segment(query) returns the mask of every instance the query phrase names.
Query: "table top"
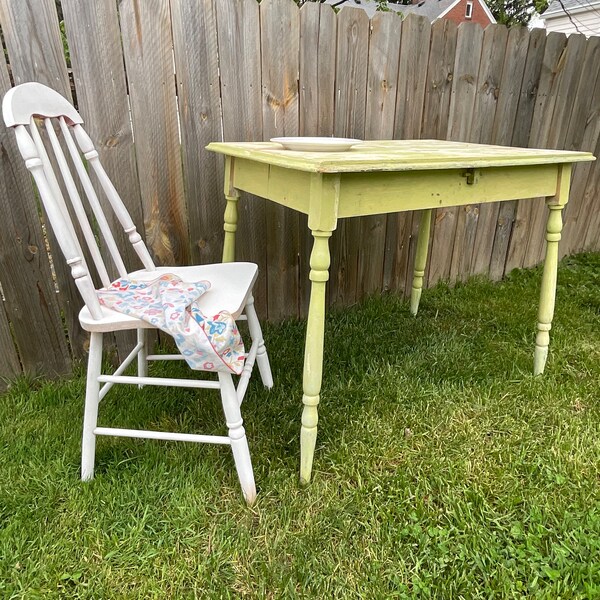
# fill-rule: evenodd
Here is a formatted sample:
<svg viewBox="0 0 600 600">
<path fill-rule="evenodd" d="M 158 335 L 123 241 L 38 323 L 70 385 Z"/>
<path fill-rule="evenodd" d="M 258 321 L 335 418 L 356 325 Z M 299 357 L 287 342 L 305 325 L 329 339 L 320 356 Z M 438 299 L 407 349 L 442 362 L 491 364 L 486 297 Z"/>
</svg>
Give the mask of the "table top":
<svg viewBox="0 0 600 600">
<path fill-rule="evenodd" d="M 280 144 L 272 142 L 214 142 L 206 146 L 208 150 L 235 157 L 248 159 L 277 166 L 318 173 L 335 173 L 369 171 L 403 171 L 464 168 L 476 168 L 506 166 L 570 163 L 596 160 L 592 153 L 560 150 L 550 150 L 499 146 L 435 140 L 404 140 L 386 141 L 367 141 L 354 145 L 350 150 L 342 152 L 303 152 L 286 150 Z"/>
</svg>

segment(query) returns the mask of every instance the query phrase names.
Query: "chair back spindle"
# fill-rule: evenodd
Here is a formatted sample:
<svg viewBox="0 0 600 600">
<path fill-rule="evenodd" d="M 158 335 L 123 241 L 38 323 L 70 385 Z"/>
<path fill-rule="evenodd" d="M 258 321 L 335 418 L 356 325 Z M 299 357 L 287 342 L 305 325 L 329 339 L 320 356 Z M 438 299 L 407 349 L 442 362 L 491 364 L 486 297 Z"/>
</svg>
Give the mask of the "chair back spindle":
<svg viewBox="0 0 600 600">
<path fill-rule="evenodd" d="M 101 190 L 145 269 L 152 270 L 156 268 L 148 250 L 122 200 L 103 167 L 92 141 L 83 128 L 83 120 L 69 102 L 56 92 L 38 83 L 30 82 L 12 88 L 5 96 L 3 102 L 3 114 L 6 125 L 15 128 L 18 147 L 35 182 L 48 219 L 77 286 L 93 318 L 102 319 L 102 311 L 96 295 L 96 289 L 82 250 L 82 242 L 87 247 L 103 287 L 110 285 L 110 275 L 97 242 L 100 237 L 120 277 L 126 276 L 128 271 L 97 194 Z M 42 119 L 49 143 L 47 149 L 35 119 Z M 70 208 L 77 220 L 83 240 L 80 241 L 71 217 Z M 70 206 L 68 208 L 57 174 L 62 178 Z M 49 150 L 55 158 L 58 174 L 53 168 Z M 69 152 L 64 151 L 59 138 L 60 132 Z M 99 186 L 95 186 L 90 176 L 92 171 Z M 82 188 L 85 196 L 79 195 Z M 92 225 L 87 215 L 94 220 Z M 96 227 L 100 235 L 95 234 Z"/>
</svg>

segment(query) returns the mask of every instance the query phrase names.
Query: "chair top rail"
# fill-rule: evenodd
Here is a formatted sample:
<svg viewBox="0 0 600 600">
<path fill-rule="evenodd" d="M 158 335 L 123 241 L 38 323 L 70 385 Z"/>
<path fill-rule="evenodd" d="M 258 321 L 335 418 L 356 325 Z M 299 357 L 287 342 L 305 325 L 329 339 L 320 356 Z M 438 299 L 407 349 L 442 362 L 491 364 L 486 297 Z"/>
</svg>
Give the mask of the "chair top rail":
<svg viewBox="0 0 600 600">
<path fill-rule="evenodd" d="M 9 89 L 4 97 L 2 105 L 3 116 L 6 126 L 11 127 L 18 125 L 29 125 L 32 116 L 46 118 L 64 116 L 70 124 L 82 124 L 83 120 L 77 111 L 64 97 L 54 90 L 42 84 L 35 82 L 28 82 Z"/>
</svg>

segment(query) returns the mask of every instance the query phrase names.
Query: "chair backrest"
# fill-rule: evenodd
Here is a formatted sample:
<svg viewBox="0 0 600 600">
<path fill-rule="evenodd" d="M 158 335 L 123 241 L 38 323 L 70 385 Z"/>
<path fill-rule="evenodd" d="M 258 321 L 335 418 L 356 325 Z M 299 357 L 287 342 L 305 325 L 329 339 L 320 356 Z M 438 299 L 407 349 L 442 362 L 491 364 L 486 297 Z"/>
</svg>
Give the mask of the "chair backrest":
<svg viewBox="0 0 600 600">
<path fill-rule="evenodd" d="M 54 126 L 58 121 L 58 130 L 64 139 L 69 156 L 107 250 L 120 276 L 126 276 L 127 270 L 103 211 L 96 191 L 82 158 L 86 159 L 110 205 L 145 268 L 155 270 L 153 261 L 124 204 L 101 164 L 91 139 L 82 127 L 83 120 L 73 106 L 62 96 L 50 88 L 39 83 L 29 82 L 14 87 L 4 96 L 2 108 L 5 125 L 15 129 L 18 147 L 37 186 L 49 223 L 53 230 L 78 288 L 93 318 L 100 319 L 102 315 L 94 284 L 66 203 L 48 152 L 54 154 L 62 180 L 83 237 L 103 286 L 110 285 L 110 278 L 68 161 Z M 43 121 L 50 147 L 46 148 L 35 119 Z"/>
</svg>

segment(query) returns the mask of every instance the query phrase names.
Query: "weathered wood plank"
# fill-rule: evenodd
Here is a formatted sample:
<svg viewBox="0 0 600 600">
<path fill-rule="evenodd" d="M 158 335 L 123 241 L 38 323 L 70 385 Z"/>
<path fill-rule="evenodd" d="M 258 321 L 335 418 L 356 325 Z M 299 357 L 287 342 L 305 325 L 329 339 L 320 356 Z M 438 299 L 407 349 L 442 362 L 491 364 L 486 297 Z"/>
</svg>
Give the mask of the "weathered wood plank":
<svg viewBox="0 0 600 600">
<path fill-rule="evenodd" d="M 224 141 L 263 141 L 261 89 L 260 38 L 259 4 L 255 2 L 240 2 L 236 0 L 220 0 L 216 3 L 219 62 L 220 67 L 223 131 Z M 254 296 L 259 314 L 267 315 L 267 260 L 265 203 L 263 199 L 243 194 L 239 203 L 239 217 L 237 235 L 237 259 L 255 262 L 259 267 L 259 278 L 254 288 Z"/>
<path fill-rule="evenodd" d="M 397 89 L 403 101 L 397 97 L 397 108 L 395 118 L 395 139 L 416 139 L 420 137 L 422 125 L 426 81 L 423 75 L 427 70 L 430 48 L 431 28 L 430 19 L 412 14 L 408 16 L 403 25 L 404 40 L 401 50 L 400 73 L 405 75 L 398 78 L 405 83 L 402 89 Z M 418 212 L 399 215 L 397 219 L 406 219 L 406 224 L 397 229 L 404 232 L 404 237 L 399 246 L 401 250 L 396 259 L 397 288 L 408 296 L 412 287 L 413 271 L 418 233 L 421 214 Z M 404 44 L 408 40 L 408 47 Z"/>
<path fill-rule="evenodd" d="M 334 124 L 336 50 L 336 14 L 331 6 L 308 2 L 304 4 L 300 11 L 300 25 L 299 106 L 299 134 L 305 136 L 333 136 Z"/>
<path fill-rule="evenodd" d="M 143 224 L 140 189 L 135 160 L 120 33 L 116 3 L 111 0 L 100 0 L 92 5 L 74 0 L 63 0 L 62 6 L 71 58 L 74 81 L 77 95 L 78 109 L 85 121 L 85 128 L 93 140 L 101 161 L 114 184 L 133 219 L 143 235 Z M 101 193 L 100 199 L 103 204 L 107 218 L 127 266 L 133 270 L 141 266 L 138 258 L 114 213 Z M 135 332 L 121 332 L 116 335 L 117 346 L 120 357 L 125 358 L 136 341 Z M 116 278 L 118 274 L 107 250 L 102 249 L 111 278 Z"/>
<path fill-rule="evenodd" d="M 484 30 L 473 110 L 468 137 L 469 141 L 480 143 L 490 143 L 499 90 L 499 84 L 501 79 L 508 32 L 503 25 L 490 25 Z M 460 279 L 464 280 L 475 271 L 473 261 L 478 257 L 480 265 L 489 264 L 491 248 L 489 229 L 485 229 L 492 217 L 493 205 L 467 205 L 458 210 L 455 242 L 450 273 L 451 280 Z M 483 220 L 480 226 L 480 215 L 483 211 Z"/>
<path fill-rule="evenodd" d="M 15 84 L 31 81 L 37 81 L 53 88 L 71 101 L 71 92 L 59 27 L 56 6 L 54 0 L 25 0 L 21 2 L 2 0 L 0 4 L 0 21 L 11 65 L 11 71 Z M 85 356 L 88 336 L 82 330 L 78 321 L 78 314 L 83 304 L 61 252 L 53 232 L 46 229 L 47 237 L 51 252 L 55 256 L 54 267 L 59 291 L 58 300 L 63 313 L 73 355 L 78 358 Z"/>
<path fill-rule="evenodd" d="M 596 251 L 600 250 L 600 168 L 598 168 L 598 159 L 594 164 L 594 168 L 590 171 L 586 184 L 583 201 L 585 205 L 589 207 L 587 229 L 581 234 L 584 239 L 584 249 L 588 251 Z M 600 139 L 599 139 L 594 153 L 596 157 L 600 157 Z"/>
<path fill-rule="evenodd" d="M 194 265 L 220 262 L 223 242 L 223 212 L 224 208 L 223 187 L 223 162 L 205 148 L 210 142 L 222 139 L 221 125 L 219 71 L 217 45 L 216 12 L 214 0 L 171 0 L 171 12 L 182 149 L 184 178 L 191 249 L 191 261 Z"/>
<path fill-rule="evenodd" d="M 176 103 L 171 26 L 168 0 L 120 0 L 119 11 L 124 42 L 123 47 L 132 113 L 132 117 L 147 244 L 152 254 L 159 264 L 188 264 L 190 254 Z"/>
<path fill-rule="evenodd" d="M 540 62 L 540 55 L 542 51 L 542 44 L 532 48 L 535 32 L 531 32 L 531 40 L 528 53 L 528 63 L 523 79 L 528 81 L 529 93 L 533 99 L 533 103 L 525 101 L 525 113 L 531 112 L 530 128 L 519 129 L 524 125 L 520 100 L 518 115 L 515 124 L 515 136 L 519 135 L 522 130 L 529 131 L 529 137 L 525 143 L 522 137 L 518 139 L 522 144 L 531 147 L 543 147 L 544 139 L 540 132 L 544 118 L 550 119 L 553 109 L 553 97 L 550 93 L 556 77 L 556 70 L 566 44 L 566 38 L 564 34 L 553 32 L 544 37 L 543 54 Z M 533 202 L 529 199 L 518 202 L 508 250 L 505 272 L 509 273 L 512 269 L 523 267 L 526 252 Z M 516 145 L 515 137 L 512 144 Z"/>
<path fill-rule="evenodd" d="M 531 128 L 546 47 L 546 32 L 542 29 L 533 29 L 529 35 L 529 43 L 523 79 L 511 145 L 516 146 L 528 146 Z M 504 260 L 504 274 L 509 273 L 512 269 L 521 267 L 525 250 L 527 227 L 531 205 L 529 199 L 522 202 L 503 202 L 498 219 L 498 229 L 502 230 L 496 232 L 496 239 L 504 241 L 507 245 L 506 256 Z"/>
<path fill-rule="evenodd" d="M 591 151 L 595 149 L 600 131 L 600 37 L 591 37 L 586 42 L 586 48 L 581 73 L 570 116 L 568 128 L 563 144 L 565 149 L 578 149 Z M 570 200 L 564 212 L 565 223 L 559 248 L 559 257 L 583 250 L 589 217 L 594 207 L 584 203 L 584 193 L 590 171 L 595 168 L 594 163 L 586 163 L 585 167 L 581 165 L 575 165 L 573 171 Z"/>
<path fill-rule="evenodd" d="M 471 23 L 463 23 L 459 26 L 458 31 L 453 80 L 449 112 L 447 139 L 455 141 L 468 141 L 470 134 L 471 122 L 477 90 L 477 79 L 483 39 L 483 32 L 478 25 Z M 455 207 L 447 210 L 438 210 L 435 219 L 434 236 L 431 251 L 430 283 L 433 284 L 451 277 L 451 267 L 454 262 L 452 273 L 456 274 L 459 264 L 452 256 L 460 257 L 460 248 L 463 241 L 456 231 L 458 211 Z"/>
<path fill-rule="evenodd" d="M 5 300 L 0 311 L 0 347 L 2 351 L 0 374 L 4 376 L 14 376 L 22 370 L 6 320 L 7 315 L 11 322 L 13 335 L 21 357 L 23 369 L 28 373 L 51 375 L 69 373 L 71 363 L 43 234 L 30 175 L 17 148 L 13 131 L 2 126 L 0 133 L 0 212 L 2 216 L 2 230 L 0 236 L 0 279 Z M 5 59 L 0 59 L 0 95 L 4 96 L 11 86 Z"/>
<path fill-rule="evenodd" d="M 384 139 L 392 139 L 394 135 L 394 119 L 398 82 L 398 70 L 402 21 L 395 13 L 378 12 L 371 20 L 371 34 L 369 42 L 369 63 L 368 67 L 365 138 L 373 140 Z M 358 298 L 382 291 L 386 234 L 386 215 L 377 215 L 361 219 L 360 249 L 358 260 Z"/>
<path fill-rule="evenodd" d="M 454 22 L 447 19 L 439 19 L 433 23 L 431 30 L 431 44 L 425 93 L 422 132 L 421 137 L 425 139 L 445 139 L 447 133 L 450 102 L 458 31 L 457 26 Z M 430 257 L 435 233 L 435 226 L 438 216 L 438 212 L 434 211 L 432 217 L 434 225 L 431 229 L 428 253 Z M 428 285 L 431 261 L 427 260 L 424 280 Z"/>
<path fill-rule="evenodd" d="M 365 133 L 365 119 L 368 54 L 364 48 L 368 48 L 370 23 L 365 11 L 361 9 L 344 7 L 337 16 L 336 98 L 334 120 L 334 132 L 336 136 L 364 139 Z M 356 301 L 359 245 L 357 242 L 360 238 L 360 223 L 357 218 L 340 222 L 332 238 L 332 263 L 330 271 L 330 303 L 348 306 Z"/>
<path fill-rule="evenodd" d="M 542 122 L 539 133 L 543 140 L 543 147 L 556 148 L 561 148 L 564 143 L 569 122 L 569 114 L 575 100 L 575 96 L 583 62 L 586 38 L 582 35 L 571 35 L 568 39 L 565 50 L 557 66 L 557 76 L 554 85 L 551 90 L 553 111 L 547 113 L 547 119 Z M 529 232 L 524 262 L 525 267 L 534 266 L 543 260 L 546 244 L 545 224 L 548 216 L 548 212 L 544 202 L 540 199 L 532 202 L 529 224 Z"/>
<path fill-rule="evenodd" d="M 487 144 L 491 143 L 509 146 L 515 118 L 529 39 L 526 27 L 513 27 L 510 31 L 503 28 L 496 30 L 496 36 L 494 40 L 502 49 L 488 63 L 491 67 L 488 83 L 490 89 L 496 86 L 491 95 L 496 99 L 493 106 L 488 97 L 488 110 L 483 122 L 479 127 L 479 142 Z M 473 254 L 470 273 L 475 275 L 488 274 L 493 255 L 494 239 L 501 204 L 483 204 L 479 206 L 479 218 L 473 246 Z"/>
<path fill-rule="evenodd" d="M 445 139 L 448 128 L 449 111 L 454 75 L 454 68 L 458 30 L 457 26 L 454 22 L 447 19 L 440 19 L 433 23 L 431 30 L 431 45 L 428 57 L 427 76 L 425 90 L 422 128 L 420 136 L 424 139 Z"/>
<path fill-rule="evenodd" d="M 512 27 L 509 32 L 505 62 L 492 135 L 493 143 L 510 146 L 515 130 L 515 123 L 519 115 L 519 109 L 522 87 L 526 81 L 525 72 L 530 44 L 530 37 L 529 30 L 525 27 Z M 516 205 L 513 201 L 500 204 L 496 214 L 496 220 L 490 233 L 493 238 L 489 268 L 489 277 L 494 280 L 498 280 L 503 276 L 510 233 Z"/>
<path fill-rule="evenodd" d="M 299 47 L 300 25 L 299 11 L 293 0 L 263 0 L 260 4 L 263 133 L 264 139 L 280 136 L 297 136 L 299 127 L 298 102 Z M 287 210 L 273 203 L 268 203 L 266 208 L 267 244 L 269 255 L 267 274 L 268 315 L 271 320 L 279 320 L 286 316 L 297 316 L 299 307 L 298 284 L 299 271 L 298 266 L 300 249 L 299 240 L 299 220 L 296 212 Z"/>
<path fill-rule="evenodd" d="M 0 354 L 4 358 L 0 363 L 0 391 L 6 390 L 11 379 L 16 377 L 21 374 L 21 367 L 18 356 L 11 333 L 8 319 L 5 311 L 4 302 L 0 310 Z"/>
<path fill-rule="evenodd" d="M 394 117 L 394 139 L 415 139 L 420 137 L 424 106 L 426 79 L 423 74 L 427 72 L 431 31 L 429 19 L 415 15 L 410 15 L 402 22 L 402 33 L 399 62 L 398 84 L 396 98 L 396 109 Z M 386 256 L 384 264 L 384 287 L 402 292 L 410 290 L 412 279 L 411 245 L 414 256 L 414 245 L 410 242 L 416 240 L 413 229 L 419 225 L 416 219 L 413 225 L 413 215 L 409 213 L 388 216 L 386 236 Z"/>
<path fill-rule="evenodd" d="M 301 136 L 332 136 L 334 129 L 335 80 L 337 27 L 336 14 L 332 6 L 309 2 L 303 5 L 300 11 L 299 130 Z M 299 221 L 300 254 L 299 259 L 299 309 L 301 318 L 308 314 L 310 294 L 310 282 L 308 278 L 310 269 L 309 261 L 313 243 L 313 239 L 308 229 L 307 216 L 300 214 Z"/>
</svg>

